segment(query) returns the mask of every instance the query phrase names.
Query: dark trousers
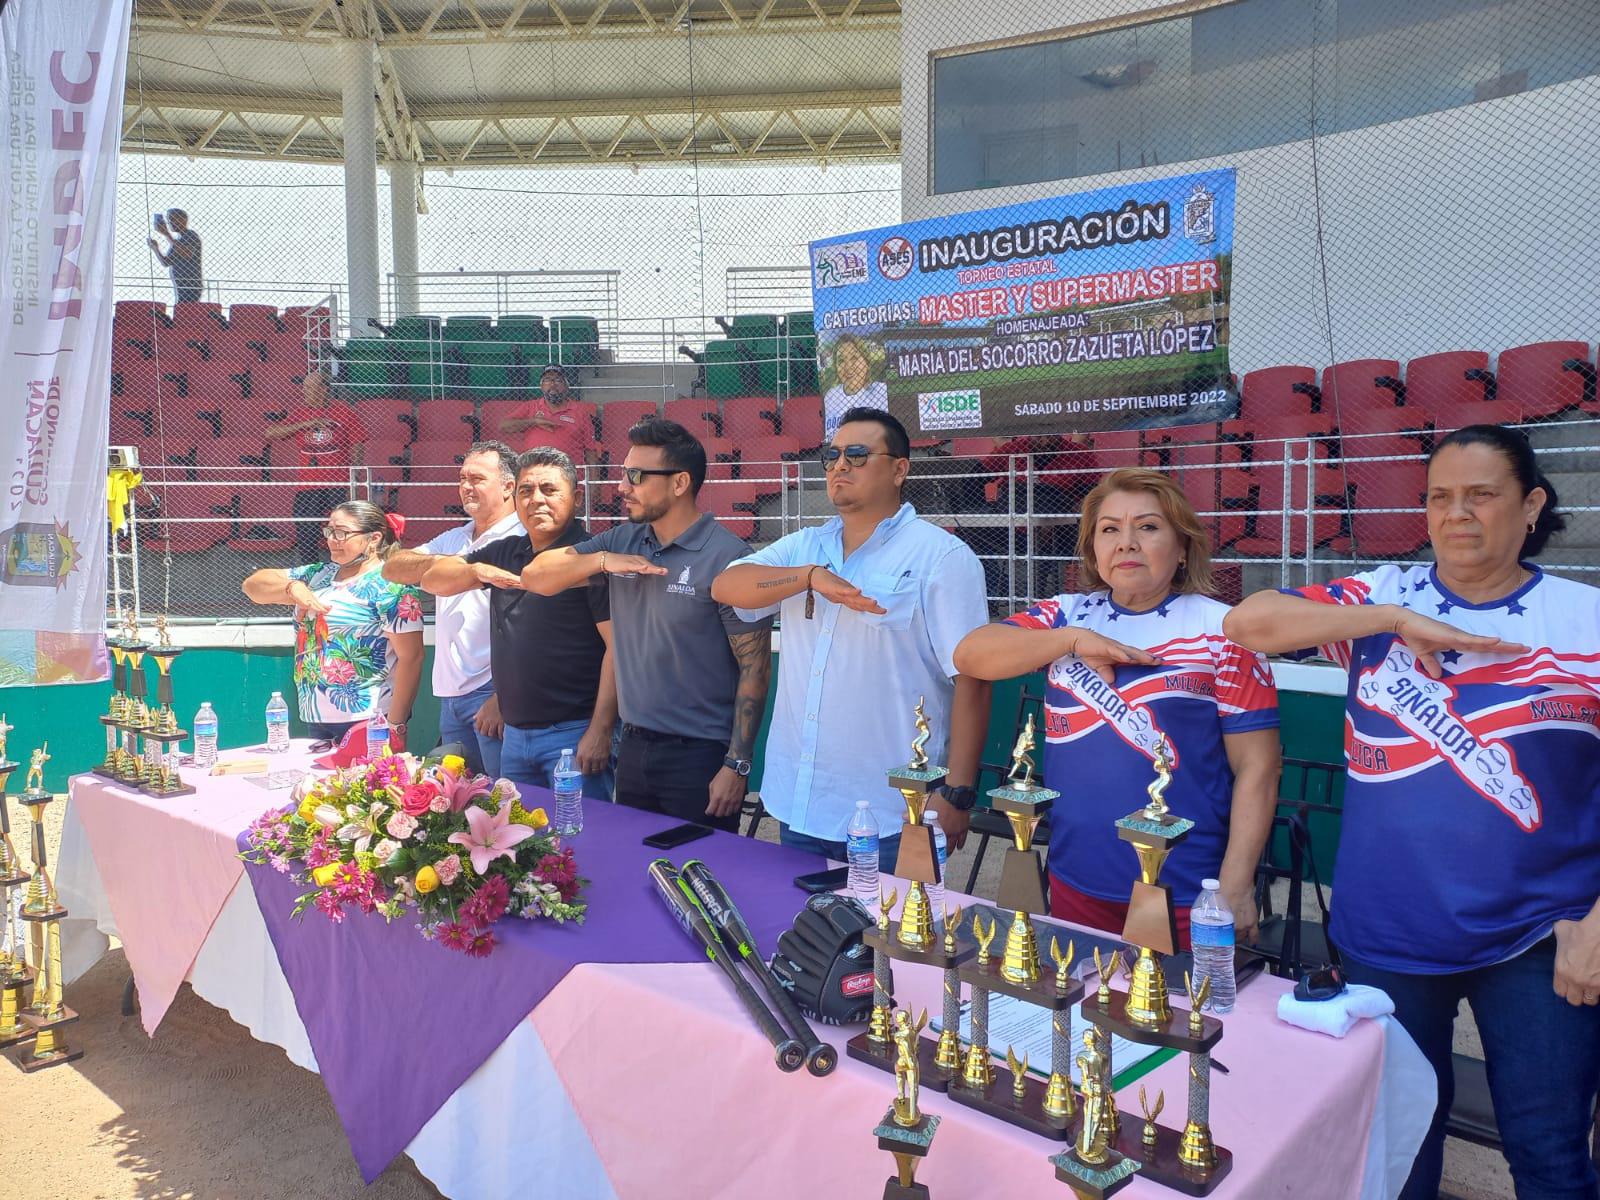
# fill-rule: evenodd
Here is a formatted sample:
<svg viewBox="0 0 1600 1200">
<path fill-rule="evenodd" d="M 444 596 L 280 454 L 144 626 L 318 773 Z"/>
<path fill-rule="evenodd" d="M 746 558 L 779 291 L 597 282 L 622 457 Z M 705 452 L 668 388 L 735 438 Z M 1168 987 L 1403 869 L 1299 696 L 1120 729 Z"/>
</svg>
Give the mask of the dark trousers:
<svg viewBox="0 0 1600 1200">
<path fill-rule="evenodd" d="M 297 491 L 293 500 L 294 532 L 298 562 L 304 564 L 319 563 L 328 560 L 322 529 L 332 508 L 350 498 L 348 489 L 339 487 L 314 487 Z"/>
<path fill-rule="evenodd" d="M 1495 1116 L 1519 1200 L 1596 1200 L 1600 1192 L 1589 1149 L 1589 1135 L 1600 1078 L 1600 1008 L 1573 1006 L 1552 991 L 1555 941 L 1552 936 L 1512 959 L 1472 971 L 1442 975 L 1403 974 L 1360 963 L 1345 952 L 1348 978 L 1383 989 L 1395 1001 L 1397 1018 L 1434 1068 L 1439 1082 L 1439 1104 L 1400 1200 L 1434 1200 L 1439 1191 L 1445 1125 L 1454 1097 L 1451 1035 L 1461 999 L 1470 1003 L 1483 1044 Z"/>
<path fill-rule="evenodd" d="M 616 761 L 615 802 L 641 809 L 669 814 L 683 821 L 698 823 L 737 833 L 739 815 L 737 811 L 723 818 L 706 815 L 710 781 L 722 769 L 727 751 L 726 742 L 678 736 L 624 724 Z"/>
</svg>

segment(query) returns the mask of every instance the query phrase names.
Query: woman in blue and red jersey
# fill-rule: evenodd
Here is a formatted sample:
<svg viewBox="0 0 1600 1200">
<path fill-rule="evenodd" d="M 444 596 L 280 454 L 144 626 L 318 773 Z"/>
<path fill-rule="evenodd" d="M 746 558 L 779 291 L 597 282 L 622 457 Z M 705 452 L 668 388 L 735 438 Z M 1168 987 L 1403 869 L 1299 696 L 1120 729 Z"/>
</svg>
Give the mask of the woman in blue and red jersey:
<svg viewBox="0 0 1600 1200">
<path fill-rule="evenodd" d="M 1174 756 L 1174 775 L 1165 800 L 1176 815 L 1194 820 L 1194 829 L 1169 857 L 1162 875 L 1177 903 L 1179 942 L 1187 949 L 1189 913 L 1204 878 L 1217 878 L 1233 910 L 1238 937 L 1253 937 L 1257 922 L 1253 879 L 1273 815 L 1280 757 L 1276 692 L 1264 659 L 1227 641 L 1221 632 L 1226 606 L 1212 598 L 1209 543 L 1201 523 L 1178 485 L 1158 471 L 1128 468 L 1109 473 L 1085 497 L 1078 538 L 1084 593 L 1058 595 L 966 636 L 954 652 L 958 671 L 982 679 L 1005 679 L 1048 667 L 1042 766 L 1045 784 L 1065 794 L 1052 811 L 1048 858 L 1052 916 L 1115 932 L 1122 930 L 1137 864 L 1113 823 L 1146 803 L 1156 745 L 1164 735 Z"/>
<path fill-rule="evenodd" d="M 1594 1200 L 1600 1192 L 1588 1145 L 1600 1067 L 1600 589 L 1544 574 L 1531 560 L 1564 522 L 1525 436 L 1501 427 L 1478 424 L 1444 437 L 1428 461 L 1427 524 L 1435 561 L 1379 569 L 1299 591 L 1255 594 L 1230 613 L 1225 628 L 1238 642 L 1269 653 L 1319 652 L 1349 669 L 1346 715 L 1347 784 L 1330 930 L 1353 979 L 1383 988 L 1439 1076 L 1439 1105 L 1402 1197 L 1434 1197 L 1440 1182 L 1444 1125 L 1453 1100 L 1452 1031 L 1460 1000 L 1470 1002 L 1483 1042 L 1497 1121 L 1519 1198 Z"/>
</svg>

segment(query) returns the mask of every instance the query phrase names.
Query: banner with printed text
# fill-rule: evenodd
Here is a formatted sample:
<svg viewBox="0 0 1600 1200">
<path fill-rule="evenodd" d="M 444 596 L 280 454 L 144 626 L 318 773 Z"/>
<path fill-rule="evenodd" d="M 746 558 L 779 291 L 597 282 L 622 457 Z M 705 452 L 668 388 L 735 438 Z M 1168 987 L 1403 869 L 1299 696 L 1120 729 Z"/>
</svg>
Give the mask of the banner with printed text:
<svg viewBox="0 0 1600 1200">
<path fill-rule="evenodd" d="M 0 450 L 5 478 L 4 511 L 0 513 L 0 686 L 97 680 L 106 677 L 105 651 L 108 399 L 111 345 L 114 194 L 132 0 L 11 0 L 0 8 L 0 78 L 6 159 L 4 203 L 0 203 Z"/>
<path fill-rule="evenodd" d="M 916 438 L 1085 432 L 1221 421 L 1237 414 L 1238 396 L 1229 384 L 1228 321 L 1236 173 L 1224 169 L 915 222 L 811 243 L 810 254 L 824 417 L 829 434 L 844 410 L 859 403 L 889 409 Z"/>
</svg>

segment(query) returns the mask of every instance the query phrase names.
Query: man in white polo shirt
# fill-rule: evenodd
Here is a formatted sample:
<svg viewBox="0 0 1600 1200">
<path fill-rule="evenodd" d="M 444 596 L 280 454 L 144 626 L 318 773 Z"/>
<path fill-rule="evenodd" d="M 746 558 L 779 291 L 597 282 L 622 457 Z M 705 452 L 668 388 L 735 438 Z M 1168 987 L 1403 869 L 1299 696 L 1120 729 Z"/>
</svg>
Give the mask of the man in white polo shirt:
<svg viewBox="0 0 1600 1200">
<path fill-rule="evenodd" d="M 460 742 L 470 769 L 499 777 L 503 726 L 490 674 L 489 601 L 487 591 L 477 589 L 437 599 L 432 687 L 440 703 L 440 742 Z M 434 556 L 463 556 L 505 537 L 523 533 L 513 502 L 517 456 L 501 441 L 473 443 L 462 461 L 459 480 L 462 507 L 470 519 L 460 527 L 446 531 L 416 549 L 396 551 L 383 566 L 384 578 L 400 583 L 418 584 Z"/>
</svg>

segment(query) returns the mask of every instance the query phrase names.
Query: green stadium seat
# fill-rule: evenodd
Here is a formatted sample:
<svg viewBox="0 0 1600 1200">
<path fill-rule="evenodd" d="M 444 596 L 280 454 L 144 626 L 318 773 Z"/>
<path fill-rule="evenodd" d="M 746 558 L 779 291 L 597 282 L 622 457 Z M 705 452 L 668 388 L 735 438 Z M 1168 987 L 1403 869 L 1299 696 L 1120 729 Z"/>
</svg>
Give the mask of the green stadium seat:
<svg viewBox="0 0 1600 1200">
<path fill-rule="evenodd" d="M 734 340 L 747 340 L 777 337 L 779 330 L 779 317 L 775 314 L 756 313 L 738 315 L 732 319 L 727 335 Z"/>
<path fill-rule="evenodd" d="M 389 329 L 389 336 L 393 339 L 407 339 L 438 340 L 441 329 L 441 320 L 438 316 L 408 315 L 397 317 Z"/>
<path fill-rule="evenodd" d="M 742 395 L 747 392 L 743 379 L 743 353 L 739 343 L 727 340 L 713 340 L 706 343 L 704 353 L 705 384 L 708 397 L 719 398 Z"/>
<path fill-rule="evenodd" d="M 551 339 L 557 350 L 554 359 L 564 365 L 590 365 L 598 360 L 598 323 L 594 318 L 578 316 L 558 316 L 550 319 Z"/>
<path fill-rule="evenodd" d="M 783 344 L 777 336 L 766 337 L 741 339 L 746 358 L 755 365 L 755 394 L 770 396 L 776 396 L 788 386 L 788 361 L 783 352 Z"/>
<path fill-rule="evenodd" d="M 467 344 L 494 340 L 494 327 L 492 318 L 484 315 L 449 316 L 446 320 L 443 333 L 443 340 L 448 346 L 456 347 Z"/>
<path fill-rule="evenodd" d="M 784 331 L 790 338 L 807 337 L 815 337 L 814 313 L 810 310 L 791 312 L 784 314 L 783 323 Z"/>
</svg>

